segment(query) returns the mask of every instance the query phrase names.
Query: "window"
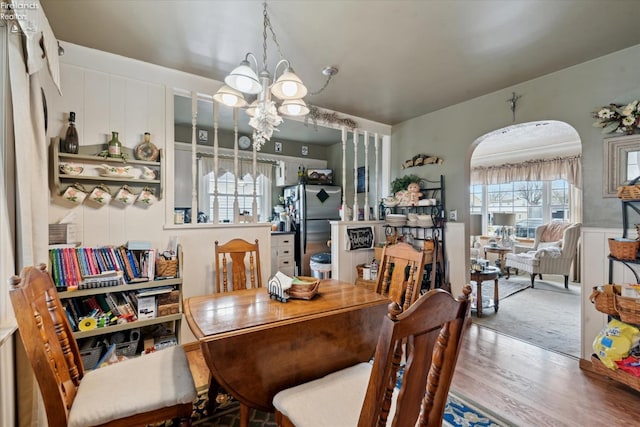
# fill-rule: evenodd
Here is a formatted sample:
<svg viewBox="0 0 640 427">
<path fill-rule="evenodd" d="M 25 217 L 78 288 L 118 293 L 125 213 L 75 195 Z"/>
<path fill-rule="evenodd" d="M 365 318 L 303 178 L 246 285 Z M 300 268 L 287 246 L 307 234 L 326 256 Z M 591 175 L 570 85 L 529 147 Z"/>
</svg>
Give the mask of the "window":
<svg viewBox="0 0 640 427">
<path fill-rule="evenodd" d="M 226 172 L 217 179 L 218 191 L 218 216 L 219 222 L 234 222 L 234 212 L 235 176 L 230 172 Z M 253 216 L 253 190 L 254 192 L 253 178 L 249 173 L 239 180 L 238 185 L 238 197 L 239 211 L 245 215 Z M 268 180 L 263 175 L 259 175 L 256 180 L 256 197 L 258 210 L 257 213 L 259 220 L 264 221 L 268 215 L 263 214 L 266 210 L 264 205 L 265 199 L 265 186 L 269 185 Z M 214 174 L 211 173 L 207 176 L 209 181 L 208 190 L 208 214 L 209 218 L 214 218 L 214 195 L 215 181 Z"/>
<path fill-rule="evenodd" d="M 570 185 L 565 179 L 549 181 L 519 181 L 501 184 L 489 185 L 470 185 L 470 214 L 482 214 L 485 222 L 483 228 L 488 235 L 494 235 L 496 230 L 492 222 L 494 213 L 516 213 L 516 222 L 514 232 L 516 237 L 523 238 L 534 238 L 536 226 L 555 220 L 569 221 L 570 217 Z M 490 218 L 488 224 L 486 218 Z"/>
</svg>

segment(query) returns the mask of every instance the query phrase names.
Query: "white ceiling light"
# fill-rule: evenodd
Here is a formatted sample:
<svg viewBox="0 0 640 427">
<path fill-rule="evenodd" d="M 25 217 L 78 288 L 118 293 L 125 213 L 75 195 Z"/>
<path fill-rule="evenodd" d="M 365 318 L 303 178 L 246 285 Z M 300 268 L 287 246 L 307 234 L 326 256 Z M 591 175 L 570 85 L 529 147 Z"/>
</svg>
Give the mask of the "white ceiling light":
<svg viewBox="0 0 640 427">
<path fill-rule="evenodd" d="M 282 120 L 278 113 L 295 116 L 304 116 L 310 111 L 303 99 L 308 93 L 307 89 L 300 78 L 295 74 L 287 59 L 282 59 L 277 63 L 273 75 L 276 81 L 272 84 L 272 77 L 267 68 L 267 31 L 271 33 L 273 41 L 277 46 L 279 57 L 283 57 L 268 15 L 266 2 L 263 2 L 263 54 L 262 71 L 258 72 L 258 61 L 252 53 L 247 53 L 244 60 L 224 79 L 226 85 L 221 88 L 214 97 L 215 101 L 234 107 L 244 107 L 246 103 L 243 94 L 252 95 L 257 95 L 257 99 L 250 104 L 246 113 L 251 117 L 249 123 L 254 129 L 253 138 L 255 149 L 260 150 L 265 141 L 270 140 L 273 133 Z M 338 71 L 336 69 L 329 77 L 321 90 L 311 95 L 319 93 L 327 86 L 329 80 Z M 251 67 L 250 58 L 255 63 L 255 70 Z M 277 77 L 279 68 L 283 70 L 281 75 Z M 283 101 L 279 108 L 276 102 Z M 233 94 L 228 89 L 234 90 Z"/>
</svg>

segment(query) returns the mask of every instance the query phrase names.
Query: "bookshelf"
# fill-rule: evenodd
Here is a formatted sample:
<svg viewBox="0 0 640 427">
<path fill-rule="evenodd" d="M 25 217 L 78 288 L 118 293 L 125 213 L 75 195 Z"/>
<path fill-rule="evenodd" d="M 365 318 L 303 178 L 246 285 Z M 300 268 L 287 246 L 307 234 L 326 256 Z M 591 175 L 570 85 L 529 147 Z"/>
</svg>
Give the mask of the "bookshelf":
<svg viewBox="0 0 640 427">
<path fill-rule="evenodd" d="M 74 283 L 73 281 L 60 283 L 58 294 L 74 331 L 74 336 L 78 342 L 85 369 L 92 369 L 110 345 L 116 344 L 115 354 L 133 357 L 158 342 L 166 342 L 169 337 L 179 344 L 182 315 L 182 265 L 183 259 L 182 248 L 179 244 L 174 258 L 177 266 L 172 277 L 157 278 L 145 281 L 139 277 L 133 279 L 123 272 L 127 267 L 115 264 L 118 271 L 117 280 L 105 281 L 104 286 L 83 289 L 75 286 L 65 288 L 63 284 Z M 93 249 L 96 254 L 99 249 L 112 247 L 90 248 L 77 247 L 70 251 L 66 248 L 50 247 L 49 271 L 53 274 L 55 258 L 54 251 L 68 250 L 66 254 L 77 254 L 92 253 L 82 249 Z M 151 312 L 140 313 L 138 304 L 141 295 L 152 299 L 153 305 Z M 148 256 L 150 252 L 154 257 L 158 251 L 139 249 L 131 250 L 138 257 Z M 79 273 L 82 279 L 76 279 L 76 284 L 79 280 L 86 281 L 88 276 Z M 101 262 L 107 269 L 110 263 Z M 67 263 L 73 266 L 75 262 L 71 261 Z"/>
</svg>

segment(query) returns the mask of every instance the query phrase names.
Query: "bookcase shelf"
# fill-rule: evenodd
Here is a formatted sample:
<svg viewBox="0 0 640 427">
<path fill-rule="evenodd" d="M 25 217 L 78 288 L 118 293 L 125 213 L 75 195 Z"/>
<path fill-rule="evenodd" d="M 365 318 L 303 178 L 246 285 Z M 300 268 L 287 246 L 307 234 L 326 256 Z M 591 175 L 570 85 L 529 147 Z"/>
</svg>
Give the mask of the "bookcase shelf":
<svg viewBox="0 0 640 427">
<path fill-rule="evenodd" d="M 64 299 L 102 294 L 114 292 L 132 291 L 135 290 L 176 285 L 182 285 L 182 278 L 176 278 L 174 279 L 166 279 L 142 282 L 123 285 L 102 287 L 98 288 L 59 292 L 58 294 L 61 299 Z"/>
<path fill-rule="evenodd" d="M 96 302 L 101 307 L 94 319 L 102 319 L 96 325 L 102 324 L 102 320 L 106 318 L 106 326 L 98 327 L 88 330 L 75 330 L 73 334 L 80 346 L 83 363 L 91 365 L 95 364 L 101 351 L 106 351 L 106 347 L 98 343 L 110 341 L 117 335 L 120 340 L 116 342 L 124 346 L 131 344 L 131 354 L 124 354 L 129 357 L 134 354 L 147 346 L 140 346 L 142 340 L 167 336 L 175 336 L 174 342 L 180 344 L 180 332 L 182 317 L 182 268 L 183 260 L 182 247 L 178 243 L 176 252 L 177 266 L 172 272 L 175 277 L 160 278 L 155 280 L 118 284 L 114 286 L 107 286 L 70 290 L 58 290 L 58 294 L 68 314 L 80 328 L 80 323 L 97 310 L 87 311 L 97 307 Z M 105 254 L 104 248 L 84 248 L 69 248 L 69 258 L 62 269 L 66 272 L 73 271 L 73 261 L 69 261 L 74 255 L 79 258 L 88 254 Z M 116 324 L 104 314 L 107 310 L 105 303 L 111 307 L 111 312 L 120 311 L 120 316 L 129 318 L 131 310 L 135 313 L 136 320 L 121 323 L 120 318 Z M 151 307 L 155 304 L 155 317 L 144 317 L 142 298 L 151 298 Z M 153 258 L 152 254 L 143 249 L 133 251 L 146 260 Z M 130 277 L 126 274 L 118 280 L 140 280 L 138 274 Z M 50 264 L 54 258 L 57 264 L 61 264 L 60 257 L 65 255 L 54 256 L 51 251 Z M 97 276 L 82 276 L 81 271 L 82 283 L 86 285 L 88 278 Z M 101 265 L 107 268 L 110 264 L 103 259 Z M 125 270 L 122 264 L 117 264 L 116 270 Z M 70 283 L 59 279 L 61 287 Z M 87 258 L 77 264 L 84 263 L 86 272 Z M 136 291 L 149 290 L 145 293 L 139 293 L 136 297 Z M 121 303 L 130 308 L 123 311 Z M 109 252 L 114 255 L 119 250 L 115 249 Z M 96 273 L 105 273 L 102 267 Z M 146 270 L 140 267 L 140 275 Z M 49 251 L 61 250 L 53 247 Z M 135 342 L 132 337 L 136 330 Z M 167 288 L 166 292 L 159 288 Z M 54 272 L 50 265 L 49 271 Z M 154 274 L 150 269 L 148 274 Z"/>
<path fill-rule="evenodd" d="M 109 334 L 122 331 L 168 322 L 180 322 L 182 318 L 182 313 L 180 313 L 148 319 L 140 319 L 133 322 L 100 328 L 98 328 L 88 331 L 82 331 L 74 332 L 75 339 L 80 339 L 103 335 Z"/>
</svg>

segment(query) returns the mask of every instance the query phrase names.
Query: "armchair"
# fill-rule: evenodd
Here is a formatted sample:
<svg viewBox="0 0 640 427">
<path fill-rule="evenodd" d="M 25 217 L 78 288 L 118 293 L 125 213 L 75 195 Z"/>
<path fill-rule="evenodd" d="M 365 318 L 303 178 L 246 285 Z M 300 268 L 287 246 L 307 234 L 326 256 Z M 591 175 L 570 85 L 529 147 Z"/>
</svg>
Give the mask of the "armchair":
<svg viewBox="0 0 640 427">
<path fill-rule="evenodd" d="M 505 265 L 508 279 L 510 268 L 526 271 L 531 275 L 531 286 L 534 287 L 535 275 L 554 274 L 563 275 L 565 288 L 568 288 L 568 280 L 572 263 L 576 256 L 581 227 L 580 223 L 573 224 L 569 223 L 552 222 L 537 227 L 535 239 L 533 247 L 515 245 L 514 252 L 506 255 Z"/>
</svg>

